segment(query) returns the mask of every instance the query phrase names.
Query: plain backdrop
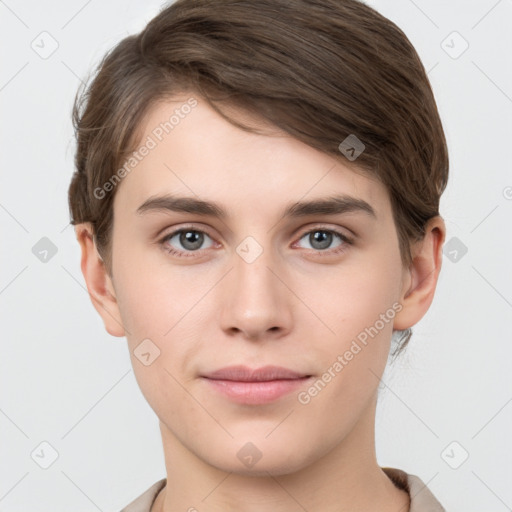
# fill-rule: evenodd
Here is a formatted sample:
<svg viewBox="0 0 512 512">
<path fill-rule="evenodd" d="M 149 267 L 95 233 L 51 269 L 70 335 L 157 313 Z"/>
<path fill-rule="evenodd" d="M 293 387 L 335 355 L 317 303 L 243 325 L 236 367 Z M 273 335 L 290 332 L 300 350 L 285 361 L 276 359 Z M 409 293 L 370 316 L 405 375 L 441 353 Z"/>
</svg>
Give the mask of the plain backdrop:
<svg viewBox="0 0 512 512">
<path fill-rule="evenodd" d="M 165 474 L 158 421 L 136 385 L 125 339 L 110 337 L 90 301 L 79 266 L 80 253 L 68 215 L 67 192 L 73 169 L 74 144 L 70 113 L 75 90 L 107 50 L 128 34 L 138 32 L 165 4 L 159 1 L 123 0 L 24 1 L 0 0 L 0 54 L 1 152 L 0 222 L 2 233 L 0 272 L 1 351 L 0 362 L 0 512 L 118 511 Z M 512 1 L 375 0 L 368 2 L 406 32 L 428 70 L 446 132 L 450 153 L 450 181 L 440 206 L 448 231 L 442 272 L 433 306 L 418 325 L 406 353 L 385 372 L 378 406 L 376 432 L 379 465 L 396 467 L 421 477 L 449 512 L 500 512 L 512 509 L 512 273 L 511 269 L 512 167 L 512 71 L 510 53 L 512 46 Z"/>
</svg>

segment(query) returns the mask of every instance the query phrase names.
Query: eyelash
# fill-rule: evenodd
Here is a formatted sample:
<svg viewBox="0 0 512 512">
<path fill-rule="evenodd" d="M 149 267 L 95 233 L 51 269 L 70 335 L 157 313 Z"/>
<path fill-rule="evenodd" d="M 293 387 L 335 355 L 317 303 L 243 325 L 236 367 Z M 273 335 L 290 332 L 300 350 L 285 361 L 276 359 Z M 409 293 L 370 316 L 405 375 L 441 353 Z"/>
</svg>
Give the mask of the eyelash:
<svg viewBox="0 0 512 512">
<path fill-rule="evenodd" d="M 185 232 L 192 232 L 204 234 L 213 239 L 213 238 L 208 232 L 189 226 L 191 227 L 186 226 L 170 233 L 164 236 L 159 242 L 165 252 L 177 257 L 191 257 L 198 253 L 201 253 L 204 249 L 200 249 L 193 251 L 179 251 L 168 245 L 167 242 L 176 235 Z M 319 250 L 315 249 L 308 249 L 320 254 L 335 255 L 340 254 L 346 251 L 350 245 L 354 243 L 353 239 L 334 229 L 320 226 L 312 229 L 301 234 L 301 236 L 297 239 L 300 240 L 307 235 L 320 231 L 333 234 L 339 237 L 343 243 L 334 249 Z"/>
</svg>

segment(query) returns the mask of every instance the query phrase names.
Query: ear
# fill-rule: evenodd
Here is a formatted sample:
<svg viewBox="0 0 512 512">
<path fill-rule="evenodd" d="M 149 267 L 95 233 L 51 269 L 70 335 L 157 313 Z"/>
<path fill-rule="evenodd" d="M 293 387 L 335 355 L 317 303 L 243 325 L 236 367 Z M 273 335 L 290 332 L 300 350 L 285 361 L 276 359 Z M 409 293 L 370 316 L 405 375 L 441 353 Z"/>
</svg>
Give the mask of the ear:
<svg viewBox="0 0 512 512">
<path fill-rule="evenodd" d="M 442 264 L 442 249 L 446 234 L 446 229 L 444 221 L 441 216 L 436 216 L 427 223 L 423 239 L 413 245 L 411 251 L 413 259 L 409 268 L 404 270 L 400 302 L 404 308 L 395 316 L 393 328 L 397 330 L 404 330 L 413 326 L 426 314 L 432 302 Z"/>
<path fill-rule="evenodd" d="M 75 226 L 75 233 L 81 248 L 81 268 L 92 303 L 104 322 L 105 328 L 111 336 L 121 337 L 125 335 L 125 330 L 122 324 L 121 317 L 112 281 L 108 273 L 104 262 L 98 252 L 96 246 L 93 236 L 94 232 L 91 223 L 82 223 Z"/>
</svg>

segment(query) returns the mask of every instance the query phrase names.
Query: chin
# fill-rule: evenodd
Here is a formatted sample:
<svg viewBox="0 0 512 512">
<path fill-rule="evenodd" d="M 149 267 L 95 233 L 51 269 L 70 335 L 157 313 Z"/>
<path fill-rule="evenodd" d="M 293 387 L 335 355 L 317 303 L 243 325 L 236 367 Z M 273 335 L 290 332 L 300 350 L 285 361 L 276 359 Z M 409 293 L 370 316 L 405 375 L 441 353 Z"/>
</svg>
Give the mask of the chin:
<svg viewBox="0 0 512 512">
<path fill-rule="evenodd" d="M 289 443 L 284 446 L 281 442 L 279 446 L 269 441 L 254 442 L 248 441 L 244 443 L 233 441 L 230 446 L 218 446 L 216 453 L 196 454 L 209 464 L 223 471 L 246 476 L 263 477 L 284 475 L 294 473 L 304 468 L 314 460 L 314 454 L 303 450 L 303 442 L 294 442 L 291 438 Z"/>
</svg>

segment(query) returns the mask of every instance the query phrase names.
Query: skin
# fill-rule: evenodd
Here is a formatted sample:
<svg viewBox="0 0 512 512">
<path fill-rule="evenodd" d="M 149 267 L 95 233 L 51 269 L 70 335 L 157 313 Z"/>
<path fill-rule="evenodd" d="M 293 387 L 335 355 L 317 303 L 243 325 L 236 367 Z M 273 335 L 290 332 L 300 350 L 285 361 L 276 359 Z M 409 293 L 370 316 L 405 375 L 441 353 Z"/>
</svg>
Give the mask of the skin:
<svg viewBox="0 0 512 512">
<path fill-rule="evenodd" d="M 81 268 L 93 303 L 110 335 L 127 338 L 135 376 L 144 395 L 159 419 L 167 472 L 167 485 L 158 496 L 151 511 L 254 511 L 288 512 L 302 507 L 309 511 L 407 511 L 410 503 L 407 493 L 396 488 L 377 463 L 375 449 L 375 414 L 379 381 L 385 368 L 393 329 L 401 330 L 413 326 L 425 315 L 432 301 L 441 267 L 445 227 L 441 216 L 429 221 L 424 239 L 413 246 L 412 267 L 403 269 L 388 192 L 381 183 L 353 170 L 341 154 L 339 160 L 320 152 L 242 112 L 231 109 L 244 121 L 269 130 L 265 135 L 247 133 L 227 122 L 192 92 L 154 105 L 144 122 L 142 141 L 192 95 L 199 104 L 124 178 L 115 191 L 112 264 L 113 274 L 109 275 L 95 247 L 89 223 L 75 226 L 82 253 Z M 307 405 L 298 402 L 297 391 L 308 389 L 312 382 L 270 404 L 241 405 L 220 394 L 200 377 L 201 373 L 240 363 L 253 368 L 273 364 L 304 372 L 317 379 L 346 351 L 359 333 L 373 324 L 395 303 L 403 307 L 368 343 Z M 341 192 L 368 201 L 376 211 L 376 219 L 362 212 L 281 219 L 288 203 L 327 197 Z M 225 220 L 206 215 L 161 211 L 137 214 L 136 209 L 151 196 L 168 193 L 218 202 L 229 213 Z M 161 242 L 164 236 L 191 224 L 192 229 L 206 231 L 200 251 L 193 251 L 177 237 Z M 134 355 L 134 350 L 147 337 L 160 349 L 160 355 L 147 367 Z M 250 264 L 235 251 L 248 235 L 254 238 L 264 251 Z M 334 235 L 323 250 L 308 235 L 316 230 L 336 230 L 355 240 L 349 245 Z M 255 465 L 246 468 L 236 454 L 249 441 L 263 454 Z M 188 255 L 180 257 L 167 253 L 166 245 Z"/>
</svg>

